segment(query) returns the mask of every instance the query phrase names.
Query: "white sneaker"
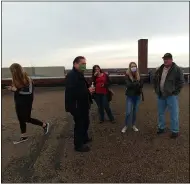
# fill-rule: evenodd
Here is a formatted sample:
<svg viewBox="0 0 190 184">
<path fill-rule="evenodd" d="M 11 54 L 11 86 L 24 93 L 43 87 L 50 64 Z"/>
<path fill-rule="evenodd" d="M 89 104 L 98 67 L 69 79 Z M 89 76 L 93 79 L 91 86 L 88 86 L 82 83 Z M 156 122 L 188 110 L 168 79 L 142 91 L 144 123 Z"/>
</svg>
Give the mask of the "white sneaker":
<svg viewBox="0 0 190 184">
<path fill-rule="evenodd" d="M 136 127 L 135 125 L 133 126 L 132 127 L 133 131 L 138 132 L 139 131 Z"/>
<path fill-rule="evenodd" d="M 124 133 L 127 131 L 127 126 L 124 126 L 124 127 L 121 132 Z"/>
<path fill-rule="evenodd" d="M 49 131 L 49 122 L 48 124 L 47 122 L 45 127 L 43 127 L 44 131 L 44 135 L 46 135 Z"/>
<path fill-rule="evenodd" d="M 18 144 L 24 142 L 28 140 L 28 137 L 19 137 L 21 138 L 17 141 L 13 141 L 13 144 Z"/>
</svg>

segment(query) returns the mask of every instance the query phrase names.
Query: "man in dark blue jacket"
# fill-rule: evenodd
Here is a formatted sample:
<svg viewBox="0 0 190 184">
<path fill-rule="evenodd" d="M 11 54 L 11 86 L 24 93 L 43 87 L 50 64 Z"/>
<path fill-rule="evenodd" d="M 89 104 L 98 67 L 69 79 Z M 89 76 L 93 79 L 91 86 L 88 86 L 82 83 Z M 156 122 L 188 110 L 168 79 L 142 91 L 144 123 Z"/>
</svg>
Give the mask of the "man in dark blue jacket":
<svg viewBox="0 0 190 184">
<path fill-rule="evenodd" d="M 92 102 L 91 94 L 96 90 L 92 87 L 90 87 L 84 77 L 84 72 L 86 69 L 86 60 L 83 56 L 79 56 L 74 59 L 73 64 L 73 69 L 67 74 L 66 79 L 65 100 L 65 106 L 66 112 L 70 112 L 73 117 L 75 123 L 74 132 L 74 142 L 75 150 L 81 152 L 87 152 L 91 149 L 86 145 L 85 144 L 91 141 L 91 140 L 88 135 L 88 129 L 90 121 L 89 118 L 89 112 Z"/>
</svg>

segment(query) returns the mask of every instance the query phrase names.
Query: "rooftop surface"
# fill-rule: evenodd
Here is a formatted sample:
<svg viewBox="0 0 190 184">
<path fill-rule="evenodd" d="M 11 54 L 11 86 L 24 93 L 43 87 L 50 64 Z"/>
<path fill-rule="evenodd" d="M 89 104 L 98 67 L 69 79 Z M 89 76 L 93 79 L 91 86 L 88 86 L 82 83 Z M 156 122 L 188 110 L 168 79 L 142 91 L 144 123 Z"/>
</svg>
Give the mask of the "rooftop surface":
<svg viewBox="0 0 190 184">
<path fill-rule="evenodd" d="M 112 86 L 115 93 L 111 106 L 117 122 L 115 125 L 108 122 L 99 125 L 96 104 L 93 105 L 91 111 L 91 124 L 89 130 L 90 134 L 93 138 L 91 145 L 91 151 L 88 153 L 77 153 L 73 151 L 73 122 L 71 116 L 65 113 L 64 106 L 64 88 L 36 88 L 35 93 L 35 99 L 33 107 L 32 116 L 40 119 L 44 121 L 51 121 L 51 125 L 49 134 L 44 136 L 41 128 L 28 124 L 27 128 L 30 138 L 26 143 L 15 145 L 11 142 L 19 137 L 19 124 L 16 117 L 12 94 L 8 93 L 4 91 L 2 97 L 2 182 L 15 182 L 19 183 L 24 182 L 41 182 L 45 183 L 60 182 L 97 182 L 101 183 L 108 182 L 121 182 L 155 182 L 159 183 L 166 182 L 189 183 L 189 86 L 184 87 L 179 98 L 180 104 L 180 130 L 181 134 L 179 138 L 175 140 L 169 138 L 169 130 L 164 135 L 156 136 L 157 120 L 157 113 L 156 96 L 151 86 L 145 85 L 144 91 L 145 99 L 140 105 L 137 121 L 137 127 L 141 130 L 138 132 L 133 132 L 130 128 L 126 134 L 121 134 L 121 129 L 124 125 L 125 111 L 125 105 L 124 86 Z M 167 127 L 169 128 L 169 116 L 167 112 L 166 119 Z"/>
</svg>

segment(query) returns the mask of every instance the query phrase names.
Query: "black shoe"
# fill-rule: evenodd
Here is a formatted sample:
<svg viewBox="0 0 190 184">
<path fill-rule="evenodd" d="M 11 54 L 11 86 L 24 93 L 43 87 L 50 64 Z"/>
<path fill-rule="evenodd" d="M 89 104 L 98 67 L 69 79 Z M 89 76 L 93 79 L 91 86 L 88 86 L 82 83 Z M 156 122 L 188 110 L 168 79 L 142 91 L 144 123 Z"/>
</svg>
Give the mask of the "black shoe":
<svg viewBox="0 0 190 184">
<path fill-rule="evenodd" d="M 174 138 L 174 139 L 178 137 L 179 135 L 179 133 L 172 132 L 170 136 L 170 138 Z"/>
<path fill-rule="evenodd" d="M 88 139 L 84 141 L 84 145 L 85 144 L 92 142 L 92 138 L 88 138 Z"/>
<path fill-rule="evenodd" d="M 49 122 L 48 124 L 47 122 L 45 127 L 43 127 L 44 131 L 44 135 L 46 135 L 49 131 Z"/>
<path fill-rule="evenodd" d="M 13 141 L 13 144 L 18 144 L 24 142 L 28 140 L 28 137 L 22 137 L 17 141 Z"/>
<path fill-rule="evenodd" d="M 87 146 L 85 146 L 83 145 L 82 147 L 78 148 L 75 147 L 75 151 L 80 152 L 89 152 L 90 150 L 91 149 Z"/>
<path fill-rule="evenodd" d="M 165 133 L 165 129 L 158 129 L 157 134 L 159 135 Z"/>
<path fill-rule="evenodd" d="M 100 124 L 104 123 L 104 121 L 99 121 Z"/>
<path fill-rule="evenodd" d="M 117 121 L 114 120 L 110 121 L 112 124 L 115 124 L 116 122 Z"/>
</svg>

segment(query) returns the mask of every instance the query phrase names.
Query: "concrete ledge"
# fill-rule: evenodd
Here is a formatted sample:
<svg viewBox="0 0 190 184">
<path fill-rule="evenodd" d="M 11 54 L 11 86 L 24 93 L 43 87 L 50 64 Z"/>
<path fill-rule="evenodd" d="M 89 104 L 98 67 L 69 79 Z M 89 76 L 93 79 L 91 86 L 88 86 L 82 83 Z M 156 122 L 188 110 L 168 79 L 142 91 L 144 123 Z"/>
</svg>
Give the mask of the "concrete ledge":
<svg viewBox="0 0 190 184">
<path fill-rule="evenodd" d="M 51 87 L 64 86 L 65 84 L 65 77 L 32 77 L 33 81 L 34 81 L 34 85 L 38 87 Z M 111 83 L 114 84 L 119 84 L 117 85 L 125 84 L 125 75 L 109 75 Z M 8 85 L 11 85 L 11 78 L 3 78 L 1 82 L 1 87 L 3 88 Z M 144 83 L 148 83 L 149 81 L 149 75 L 147 74 L 141 74 L 141 77 Z M 187 81 L 189 84 L 189 73 L 185 73 L 184 75 L 185 81 Z M 85 76 L 85 77 L 89 84 L 93 81 L 91 81 L 91 76 Z"/>
<path fill-rule="evenodd" d="M 27 73 L 29 76 L 33 76 L 48 77 L 54 77 L 65 76 L 66 72 L 65 71 L 65 67 L 63 66 L 56 66 L 54 67 L 24 67 L 24 69 Z M 10 78 L 11 76 L 11 74 L 9 68 L 2 68 L 2 78 Z"/>
</svg>

